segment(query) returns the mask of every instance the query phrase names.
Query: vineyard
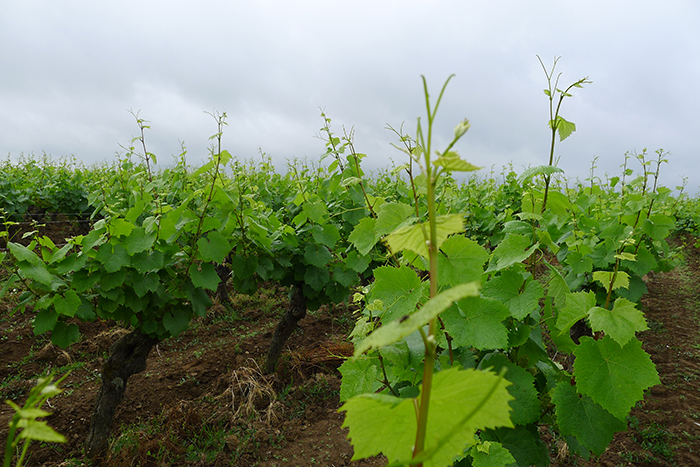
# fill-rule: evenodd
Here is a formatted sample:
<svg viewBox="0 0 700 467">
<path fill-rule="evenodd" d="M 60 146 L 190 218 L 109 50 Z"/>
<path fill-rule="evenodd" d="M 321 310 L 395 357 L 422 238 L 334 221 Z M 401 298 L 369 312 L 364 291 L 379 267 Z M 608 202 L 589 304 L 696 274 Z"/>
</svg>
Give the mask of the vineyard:
<svg viewBox="0 0 700 467">
<path fill-rule="evenodd" d="M 264 154 L 256 160 L 239 161 L 223 148 L 227 114 L 212 113 L 216 127 L 207 163 L 188 166 L 185 149 L 173 165 L 163 169 L 147 146 L 148 122 L 135 115 L 140 134 L 114 164 L 86 168 L 72 160 L 28 157 L 4 163 L 0 181 L 2 283 L 0 317 L 0 396 L 18 405 L 0 408 L 0 425 L 8 440 L 5 461 L 19 455 L 30 465 L 144 465 L 221 466 L 390 465 L 394 466 L 695 465 L 700 462 L 698 319 L 700 303 L 695 281 L 700 267 L 700 200 L 657 184 L 668 153 L 632 152 L 621 157 L 619 175 L 599 177 L 594 162 L 587 180 L 571 180 L 554 164 L 556 143 L 571 136 L 576 126 L 559 115 L 562 100 L 590 81 L 581 79 L 562 91 L 553 82 L 549 79 L 551 154 L 545 164 L 517 173 L 506 166 L 500 174 L 481 175 L 477 160 L 467 161 L 453 148 L 469 131 L 469 121 L 459 122 L 447 147 L 435 149 L 434 122 L 447 82 L 433 101 L 424 82 L 427 115 L 413 135 L 391 128 L 407 163 L 371 174 L 362 170 L 365 155 L 356 151 L 352 132 L 335 135 L 328 117 L 322 114 L 325 151 L 318 162 L 291 161 L 279 172 Z M 39 405 L 21 408 L 39 377 L 62 378 Z"/>
</svg>

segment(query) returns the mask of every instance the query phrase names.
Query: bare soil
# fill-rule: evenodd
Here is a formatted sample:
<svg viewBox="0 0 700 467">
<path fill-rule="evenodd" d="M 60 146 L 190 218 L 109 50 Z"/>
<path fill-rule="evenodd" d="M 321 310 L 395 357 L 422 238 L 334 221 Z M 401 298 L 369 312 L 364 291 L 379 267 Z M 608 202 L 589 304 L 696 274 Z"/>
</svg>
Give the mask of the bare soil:
<svg viewBox="0 0 700 467">
<path fill-rule="evenodd" d="M 219 304 L 178 338 L 162 342 L 151 352 L 146 370 L 132 377 L 114 420 L 109 457 L 102 464 L 110 466 L 385 466 L 383 458 L 351 461 L 353 451 L 338 412 L 340 379 L 337 368 L 353 350 L 346 337 L 353 324 L 352 310 L 338 306 L 309 313 L 288 342 L 276 375 L 265 377 L 260 374 L 273 331 L 287 304 L 287 290 L 271 284 L 252 296 L 232 294 L 233 303 L 228 310 Z M 700 351 L 698 331 L 700 315 L 700 252 L 689 238 L 676 241 L 684 255 L 684 264 L 672 272 L 648 276 L 649 292 L 642 301 L 650 329 L 640 335 L 660 374 L 662 384 L 651 389 L 628 417 L 630 431 L 616 435 L 608 450 L 599 458 L 584 460 L 568 454 L 566 445 L 553 434 L 548 435 L 554 466 L 700 466 Z M 10 315 L 11 302 L 0 303 L 0 398 L 22 402 L 39 374 L 72 371 L 60 386 L 66 391 L 51 400 L 49 424 L 68 438 L 67 444 L 34 444 L 29 466 L 84 466 L 82 450 L 99 383 L 99 370 L 111 344 L 125 332 L 110 322 L 79 323 L 84 339 L 65 351 L 51 345 L 47 335 L 33 336 L 30 313 Z M 12 409 L 0 404 L 0 440 L 4 441 Z"/>
</svg>

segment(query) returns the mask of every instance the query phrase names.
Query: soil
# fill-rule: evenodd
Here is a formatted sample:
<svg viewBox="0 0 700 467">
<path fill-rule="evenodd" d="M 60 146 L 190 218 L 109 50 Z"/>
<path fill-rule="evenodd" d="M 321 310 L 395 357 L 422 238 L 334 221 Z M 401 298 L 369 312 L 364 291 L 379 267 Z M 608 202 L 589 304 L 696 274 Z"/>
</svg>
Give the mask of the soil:
<svg viewBox="0 0 700 467">
<path fill-rule="evenodd" d="M 217 304 L 178 338 L 162 342 L 151 352 L 146 370 L 132 377 L 114 419 L 109 454 L 102 466 L 379 466 L 387 463 L 382 457 L 351 462 L 353 451 L 343 427 L 343 416 L 338 413 L 340 378 L 337 368 L 353 350 L 346 337 L 354 322 L 351 309 L 341 306 L 310 312 L 288 341 L 277 372 L 270 377 L 261 374 L 272 333 L 287 304 L 287 289 L 271 284 L 250 297 L 233 293 L 229 309 Z M 700 340 L 698 333 L 700 298 L 696 277 L 700 277 L 700 251 L 690 238 L 675 241 L 685 257 L 682 266 L 671 272 L 648 276 L 649 293 L 641 300 L 650 329 L 640 335 L 656 366 L 663 384 L 650 389 L 628 418 L 630 431 L 617 434 L 607 451 L 599 458 L 585 460 L 569 454 L 566 444 L 542 428 L 550 446 L 554 466 L 700 466 Z M 53 370 L 60 374 L 72 370 L 61 386 L 65 392 L 50 400 L 48 423 L 69 440 L 64 444 L 33 444 L 28 466 L 84 466 L 82 450 L 99 383 L 99 371 L 110 346 L 126 331 L 109 322 L 78 323 L 84 339 L 64 351 L 53 346 L 46 335 L 33 336 L 30 313 L 10 315 L 11 301 L 4 300 L 0 307 L 0 400 L 24 401 L 37 376 Z M 0 407 L 0 439 L 4 440 L 12 409 L 3 403 Z"/>
</svg>

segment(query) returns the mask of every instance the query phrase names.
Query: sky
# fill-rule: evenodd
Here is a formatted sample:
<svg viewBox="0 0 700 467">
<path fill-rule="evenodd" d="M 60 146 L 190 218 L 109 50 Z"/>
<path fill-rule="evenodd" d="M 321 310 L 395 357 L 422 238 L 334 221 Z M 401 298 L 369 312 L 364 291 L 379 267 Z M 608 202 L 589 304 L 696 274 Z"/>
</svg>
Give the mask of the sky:
<svg viewBox="0 0 700 467">
<path fill-rule="evenodd" d="M 433 103 L 448 76 L 456 74 L 447 87 L 435 124 L 437 150 L 449 143 L 456 124 L 468 117 L 472 127 L 456 147 L 462 157 L 498 177 L 506 167 L 520 173 L 526 168 L 548 163 L 550 139 L 547 82 L 538 54 L 549 70 L 556 56 L 561 88 L 587 76 L 592 82 L 563 100 L 560 115 L 577 126 L 574 134 L 556 146 L 558 164 L 569 178 L 584 180 L 592 172 L 603 179 L 621 174 L 626 152 L 639 154 L 646 148 L 654 161 L 658 148 L 669 152 L 660 172 L 660 183 L 674 189 L 687 177 L 687 192 L 700 192 L 700 91 L 700 3 L 695 0 L 590 0 L 586 2 L 543 0 L 473 0 L 233 1 L 124 0 L 113 2 L 36 0 L 20 1 L 0 0 L 0 157 L 47 153 L 55 159 L 71 156 L 86 164 L 112 162 L 139 132 L 132 111 L 149 122 L 145 144 L 163 166 L 172 163 L 185 143 L 188 163 L 199 164 L 207 157 L 217 122 L 205 112 L 227 112 L 222 146 L 239 159 L 257 159 L 263 151 L 281 172 L 294 158 L 317 162 L 326 149 L 320 138 L 321 109 L 332 119 L 332 130 L 338 134 L 354 129 L 356 151 L 367 154 L 363 167 L 373 170 L 406 163 L 405 155 L 390 145 L 397 142 L 387 125 L 415 134 L 417 116 L 426 120 L 421 75 L 426 76 Z M 633 157 L 629 163 L 638 175 L 641 168 Z"/>
</svg>

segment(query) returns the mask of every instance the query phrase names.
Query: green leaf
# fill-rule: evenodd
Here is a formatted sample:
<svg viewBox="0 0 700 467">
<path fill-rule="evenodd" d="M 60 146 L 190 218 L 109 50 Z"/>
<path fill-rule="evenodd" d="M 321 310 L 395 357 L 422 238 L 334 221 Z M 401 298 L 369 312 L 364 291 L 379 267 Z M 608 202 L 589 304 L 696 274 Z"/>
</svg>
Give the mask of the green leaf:
<svg viewBox="0 0 700 467">
<path fill-rule="evenodd" d="M 38 312 L 34 319 L 34 334 L 37 335 L 47 331 L 53 330 L 58 320 L 58 316 L 56 312 L 52 309 L 43 309 Z"/>
<path fill-rule="evenodd" d="M 527 236 L 519 234 L 509 233 L 494 250 L 491 262 L 486 272 L 492 272 L 504 269 L 516 263 L 522 262 L 526 259 L 538 248 L 539 244 L 537 243 L 531 246 L 531 241 Z"/>
<path fill-rule="evenodd" d="M 333 279 L 340 284 L 345 287 L 349 287 L 357 283 L 359 279 L 357 274 L 354 270 L 345 269 L 340 265 L 339 265 L 333 269 Z"/>
<path fill-rule="evenodd" d="M 457 152 L 449 151 L 432 161 L 433 165 L 441 167 L 450 172 L 467 172 L 479 170 L 482 168 L 469 163 L 460 157 Z"/>
<path fill-rule="evenodd" d="M 481 433 L 481 439 L 485 441 L 495 441 L 499 442 L 509 451 L 516 461 L 518 466 L 532 466 L 543 467 L 550 464 L 550 459 L 547 447 L 542 441 L 538 432 L 537 425 L 531 424 L 529 425 L 517 425 L 514 429 L 506 428 L 500 428 L 496 430 L 487 430 Z"/>
<path fill-rule="evenodd" d="M 369 252 L 376 244 L 379 240 L 380 236 L 375 229 L 376 223 L 376 219 L 365 217 L 355 226 L 348 239 L 355 247 L 362 256 L 366 256 Z"/>
<path fill-rule="evenodd" d="M 315 200 L 303 203 L 303 211 L 307 217 L 316 223 L 321 224 L 325 223 L 326 216 L 328 215 L 328 211 L 325 203 L 321 200 Z"/>
<path fill-rule="evenodd" d="M 383 326 L 376 330 L 360 343 L 355 349 L 354 356 L 356 357 L 368 350 L 372 348 L 377 349 L 406 337 L 426 324 L 430 319 L 434 318 L 449 307 L 456 301 L 469 296 L 478 296 L 479 292 L 479 284 L 474 282 L 466 284 L 462 284 L 440 293 L 431 299 L 421 308 L 416 312 L 410 315 L 405 319 L 393 321 Z"/>
<path fill-rule="evenodd" d="M 636 308 L 635 304 L 623 298 L 618 298 L 615 302 L 612 311 L 601 307 L 595 307 L 590 310 L 589 319 L 591 327 L 593 331 L 602 331 L 616 341 L 619 345 L 624 347 L 629 340 L 635 337 L 636 332 L 648 329 L 646 321 L 642 312 Z"/>
<path fill-rule="evenodd" d="M 472 467 L 507 467 L 515 463 L 515 460 L 511 453 L 500 443 L 495 442 L 486 441 L 472 448 L 471 455 L 473 459 Z M 483 446 L 488 445 L 488 447 Z"/>
<path fill-rule="evenodd" d="M 369 255 L 360 256 L 356 251 L 352 251 L 347 254 L 345 261 L 347 267 L 361 274 L 366 271 L 370 263 L 371 259 Z"/>
<path fill-rule="evenodd" d="M 509 270 L 502 272 L 499 276 L 489 281 L 484 285 L 483 292 L 485 297 L 498 300 L 509 308 L 511 314 L 515 319 L 519 320 L 523 319 L 535 310 L 539 309 L 539 300 L 544 296 L 544 291 L 541 285 L 536 281 L 529 278 L 526 284 L 521 274 Z"/>
<path fill-rule="evenodd" d="M 135 227 L 133 223 L 121 218 L 115 218 L 110 220 L 109 225 L 112 237 L 128 236 Z M 86 248 L 90 246 L 84 245 Z"/>
<path fill-rule="evenodd" d="M 642 350 L 640 341 L 633 339 L 622 347 L 609 336 L 603 338 L 597 341 L 589 337 L 581 337 L 579 346 L 573 351 L 576 358 L 574 365 L 574 373 L 579 391 L 583 394 L 590 396 L 592 400 L 619 419 L 623 421 L 636 402 L 642 399 L 644 390 L 660 383 L 657 371 L 648 354 Z"/>
<path fill-rule="evenodd" d="M 131 255 L 151 248 L 156 238 L 156 232 L 147 233 L 143 227 L 135 227 L 124 241 L 123 243 L 129 255 Z"/>
<path fill-rule="evenodd" d="M 24 261 L 36 266 L 43 265 L 45 266 L 44 261 L 35 253 L 24 246 L 16 243 L 11 242 L 7 244 L 12 255 L 19 261 Z"/>
<path fill-rule="evenodd" d="M 379 359 L 375 357 L 366 357 L 346 360 L 338 369 L 342 376 L 340 392 L 340 401 L 343 402 L 357 395 L 376 392 L 383 385 L 381 381 L 381 369 L 379 365 Z"/>
<path fill-rule="evenodd" d="M 642 222 L 642 231 L 654 240 L 659 241 L 665 239 L 668 235 L 670 230 L 675 227 L 675 220 L 671 217 L 660 214 L 656 214 L 649 217 Z"/>
<path fill-rule="evenodd" d="M 321 268 L 313 266 L 308 266 L 304 274 L 304 279 L 305 283 L 309 285 L 313 290 L 317 291 L 321 291 L 326 284 L 330 281 L 330 275 L 327 268 Z"/>
<path fill-rule="evenodd" d="M 216 272 L 214 265 L 211 263 L 201 263 L 198 268 L 197 264 L 192 264 L 189 269 L 189 275 L 195 287 L 205 288 L 209 290 L 216 291 L 219 283 L 221 279 Z"/>
<path fill-rule="evenodd" d="M 62 443 L 66 442 L 66 438 L 48 426 L 46 422 L 34 420 L 26 420 L 26 424 L 24 424 L 23 429 L 18 436 L 20 439 L 24 439 L 47 442 Z"/>
<path fill-rule="evenodd" d="M 578 292 L 566 294 L 566 299 L 565 306 L 560 310 L 557 322 L 557 327 L 560 331 L 560 336 L 568 331 L 575 323 L 584 318 L 588 317 L 589 312 L 596 304 L 595 293 L 591 291 L 587 292 Z"/>
<path fill-rule="evenodd" d="M 428 240 L 424 234 L 429 235 L 430 228 L 428 223 L 418 223 L 401 228 L 388 235 L 386 240 L 392 252 L 396 253 L 405 250 L 409 250 L 426 258 L 430 258 L 426 241 Z M 464 217 L 460 214 L 451 214 L 437 217 L 436 222 L 437 231 L 436 246 L 438 250 L 449 235 L 464 231 Z"/>
<path fill-rule="evenodd" d="M 473 296 L 459 300 L 457 304 L 443 313 L 442 319 L 453 340 L 453 345 L 458 347 L 467 346 L 479 349 L 499 349 L 506 348 L 508 343 L 508 332 L 503 322 L 510 314 L 508 308 L 499 301 Z"/>
<path fill-rule="evenodd" d="M 107 273 L 101 275 L 100 285 L 103 291 L 109 291 L 116 288 L 119 288 L 123 285 L 127 275 L 127 269 L 121 269 L 113 273 Z"/>
<path fill-rule="evenodd" d="M 176 309 L 174 313 L 170 312 L 165 313 L 162 320 L 164 328 L 167 330 L 172 337 L 176 337 L 188 328 L 191 317 L 184 309 Z"/>
<path fill-rule="evenodd" d="M 75 291 L 71 290 L 67 290 L 62 297 L 58 296 L 54 299 L 54 303 L 55 309 L 58 315 L 63 315 L 73 317 L 76 313 L 82 302 L 80 298 Z"/>
<path fill-rule="evenodd" d="M 319 244 L 308 244 L 304 251 L 304 258 L 308 264 L 310 264 L 319 268 L 323 268 L 329 262 L 334 258 L 331 253 L 325 245 Z"/>
<path fill-rule="evenodd" d="M 214 230 L 209 232 L 205 238 L 200 238 L 197 242 L 199 256 L 203 261 L 221 263 L 228 255 L 231 250 L 231 247 L 227 239 L 218 231 Z"/>
<path fill-rule="evenodd" d="M 460 370 L 455 367 L 435 374 L 433 382 L 424 454 L 421 458 L 425 467 L 442 467 L 452 464 L 455 457 L 462 454 L 466 448 L 474 443 L 474 435 L 477 430 L 502 426 L 511 426 L 508 403 L 511 398 L 506 389 L 507 382 L 493 373 L 476 370 Z M 339 410 L 347 413 L 343 427 L 349 427 L 349 436 L 352 440 L 355 452 L 352 461 L 383 453 L 390 462 L 408 462 L 412 457 L 411 447 L 414 443 L 417 426 L 413 400 L 373 394 L 366 394 L 349 399 Z"/>
<path fill-rule="evenodd" d="M 120 244 L 112 245 L 112 243 L 104 243 L 99 248 L 95 257 L 96 260 L 103 264 L 105 270 L 109 273 L 115 272 L 124 267 L 128 266 L 130 263 L 130 256 L 126 249 Z"/>
<path fill-rule="evenodd" d="M 602 271 L 594 271 L 593 274 L 593 279 L 601 284 L 606 290 L 608 292 L 610 291 L 610 287 L 614 276 L 614 281 L 612 284 L 612 289 L 614 290 L 620 288 L 629 288 L 629 275 L 623 271 L 619 271 L 615 274 L 614 272 Z"/>
<path fill-rule="evenodd" d="M 514 399 L 509 403 L 512 410 L 511 419 L 514 425 L 524 425 L 537 422 L 540 418 L 540 403 L 537 391 L 535 387 L 535 378 L 523 368 L 513 363 L 502 353 L 493 353 L 486 356 L 479 365 L 479 369 L 487 369 L 492 367 L 494 372 L 500 373 L 503 367 L 507 369 L 504 377 L 513 384 L 508 387 L 508 391 Z"/>
<path fill-rule="evenodd" d="M 550 176 L 555 173 L 565 173 L 562 169 L 558 167 L 550 165 L 539 165 L 541 166 L 531 167 L 525 170 L 519 177 L 519 181 L 523 181 L 531 178 L 537 175 Z"/>
<path fill-rule="evenodd" d="M 78 326 L 72 323 L 67 326 L 64 322 L 58 321 L 52 331 L 51 338 L 52 343 L 62 348 L 66 348 L 72 344 L 79 341 L 80 335 Z"/>
<path fill-rule="evenodd" d="M 131 258 L 131 264 L 139 273 L 144 274 L 157 271 L 163 267 L 164 259 L 164 255 L 162 251 L 156 250 L 151 251 L 146 251 L 134 254 Z"/>
<path fill-rule="evenodd" d="M 626 430 L 626 424 L 595 403 L 587 396 L 581 397 L 570 384 L 563 382 L 557 385 L 552 395 L 552 401 L 555 405 L 558 424 L 563 436 L 573 436 L 584 446 L 595 454 L 600 455 L 605 451 L 612 439 L 615 432 Z"/>
<path fill-rule="evenodd" d="M 315 241 L 320 244 L 332 249 L 335 245 L 340 239 L 340 234 L 337 227 L 332 224 L 327 224 L 323 225 L 314 225 L 311 230 L 312 235 Z"/>
<path fill-rule="evenodd" d="M 384 324 L 410 314 L 415 310 L 418 303 L 425 295 L 429 284 L 421 282 L 416 273 L 409 266 L 402 266 L 398 268 L 389 266 L 374 268 L 375 281 L 368 297 L 369 303 L 379 299 L 384 303 L 385 311 L 381 317 Z"/>
<path fill-rule="evenodd" d="M 394 231 L 399 228 L 412 224 L 415 220 L 415 209 L 413 206 L 397 202 L 383 203 L 377 210 L 377 219 L 375 228 L 378 238 Z"/>
<path fill-rule="evenodd" d="M 45 285 L 51 285 L 54 280 L 54 276 L 48 271 L 46 265 L 43 263 L 37 265 L 20 262 L 19 265 L 20 272 L 27 278 L 38 282 Z"/>
<path fill-rule="evenodd" d="M 438 255 L 438 279 L 441 285 L 454 286 L 463 283 L 476 281 L 480 281 L 483 274 L 483 265 L 488 260 L 489 254 L 485 249 L 476 242 L 467 238 L 462 235 L 454 235 L 445 240 L 440 249 L 442 253 Z"/>
<path fill-rule="evenodd" d="M 562 116 L 557 116 L 554 123 L 550 122 L 550 128 L 556 128 L 558 134 L 561 142 L 562 141 L 569 137 L 572 133 L 576 131 L 576 125 L 573 123 L 566 120 Z"/>
</svg>

